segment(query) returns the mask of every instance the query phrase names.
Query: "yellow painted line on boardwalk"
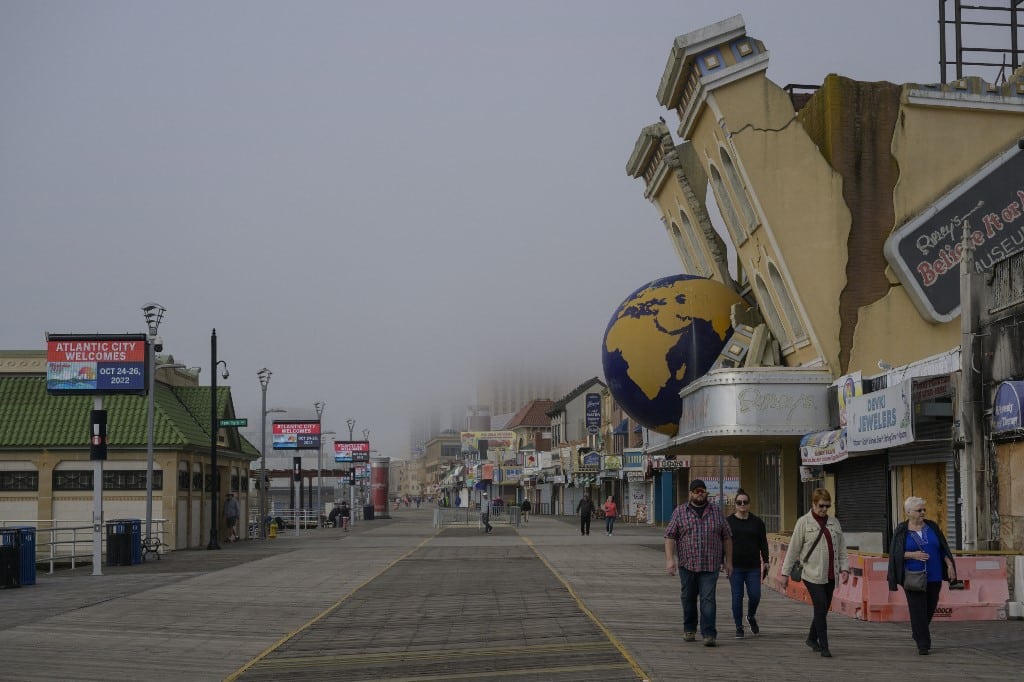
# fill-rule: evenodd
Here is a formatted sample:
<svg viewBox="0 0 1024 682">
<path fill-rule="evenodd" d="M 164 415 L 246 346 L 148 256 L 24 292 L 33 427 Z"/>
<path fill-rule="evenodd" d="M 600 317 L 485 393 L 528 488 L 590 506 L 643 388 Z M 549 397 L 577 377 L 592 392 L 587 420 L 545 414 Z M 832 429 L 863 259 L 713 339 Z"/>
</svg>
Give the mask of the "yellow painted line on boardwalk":
<svg viewBox="0 0 1024 682">
<path fill-rule="evenodd" d="M 641 681 L 651 679 L 643 670 L 620 641 L 586 605 L 570 584 L 547 560 L 528 537 L 520 535 L 522 539 L 542 562 L 563 585 L 572 597 L 582 612 L 586 614 L 603 633 L 629 664 L 631 668 Z"/>
<path fill-rule="evenodd" d="M 465 658 L 466 652 L 462 649 L 442 649 L 427 651 L 399 651 L 379 653 L 327 654 L 316 656 L 277 657 L 265 663 L 260 670 L 266 670 L 283 667 L 304 667 L 328 664 L 341 666 L 345 665 L 383 663 L 395 661 L 412 661 L 423 662 Z M 583 643 L 544 644 L 509 647 L 473 648 L 473 654 L 482 658 L 504 656 L 522 656 L 558 653 L 597 652 L 603 650 L 609 651 L 615 647 L 609 642 L 587 642 Z"/>
<path fill-rule="evenodd" d="M 538 667 L 504 668 L 498 671 L 478 671 L 463 673 L 452 672 L 426 675 L 420 674 L 408 677 L 387 677 L 388 682 L 413 682 L 497 678 L 501 679 L 519 675 L 552 676 L 568 673 L 590 672 L 591 673 L 621 671 L 628 666 L 624 663 L 611 664 L 573 665 Z M 334 671 L 342 675 L 345 671 Z"/>
<path fill-rule="evenodd" d="M 400 562 L 419 550 L 444 530 L 443 526 L 401 556 L 393 560 L 380 570 L 365 580 L 325 610 L 294 631 L 287 634 L 260 653 L 250 661 L 227 677 L 224 682 L 232 682 L 248 670 L 291 639 L 309 628 L 336 610 L 361 589 Z"/>
</svg>

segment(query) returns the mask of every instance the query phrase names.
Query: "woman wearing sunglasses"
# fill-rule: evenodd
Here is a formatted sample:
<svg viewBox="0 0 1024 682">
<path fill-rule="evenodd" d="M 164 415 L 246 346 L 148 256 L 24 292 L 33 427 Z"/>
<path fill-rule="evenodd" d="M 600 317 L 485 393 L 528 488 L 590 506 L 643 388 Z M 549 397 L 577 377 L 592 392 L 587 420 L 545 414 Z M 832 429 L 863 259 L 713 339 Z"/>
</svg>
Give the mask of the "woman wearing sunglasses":
<svg viewBox="0 0 1024 682">
<path fill-rule="evenodd" d="M 911 496 L 906 499 L 904 505 L 907 519 L 896 527 L 890 546 L 887 578 L 890 591 L 897 591 L 897 586 L 903 585 L 907 570 L 928 572 L 925 591 L 904 590 L 910 617 L 912 634 L 920 655 L 929 655 L 931 646 L 930 623 L 937 607 L 942 581 L 955 579 L 956 573 L 954 559 L 945 537 L 937 523 L 925 518 L 925 502 L 921 497 Z"/>
<path fill-rule="evenodd" d="M 756 616 L 761 596 L 761 582 L 767 575 L 770 557 L 765 523 L 759 517 L 750 512 L 751 498 L 743 488 L 739 488 L 734 498 L 735 512 L 727 518 L 732 535 L 733 551 L 733 570 L 730 576 L 733 615 L 736 628 L 736 639 L 744 638 L 743 615 L 743 597 L 745 588 L 748 601 L 747 620 L 752 634 L 757 635 L 760 631 Z"/>
<path fill-rule="evenodd" d="M 781 586 L 785 591 L 794 565 L 799 560 L 802 564 L 802 580 L 811 598 L 813 607 L 813 617 L 806 644 L 823 657 L 832 657 L 829 647 L 826 617 L 831 605 L 837 577 L 845 584 L 849 578 L 848 558 L 842 530 L 838 520 L 829 515 L 832 499 L 827 489 L 819 488 L 812 493 L 812 510 L 797 520 L 781 572 Z"/>
</svg>

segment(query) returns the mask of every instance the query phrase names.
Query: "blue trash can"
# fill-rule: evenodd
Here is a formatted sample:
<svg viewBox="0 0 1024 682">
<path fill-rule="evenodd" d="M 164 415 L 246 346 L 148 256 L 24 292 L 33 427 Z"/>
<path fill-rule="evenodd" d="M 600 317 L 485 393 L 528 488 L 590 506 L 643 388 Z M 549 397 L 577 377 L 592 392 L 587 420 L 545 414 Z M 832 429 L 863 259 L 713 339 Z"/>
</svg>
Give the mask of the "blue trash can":
<svg viewBox="0 0 1024 682">
<path fill-rule="evenodd" d="M 36 527 L 23 526 L 25 527 L 11 527 L 11 530 L 18 532 L 19 536 L 20 554 L 20 579 L 21 585 L 36 585 Z"/>
<path fill-rule="evenodd" d="M 130 550 L 131 564 L 142 564 L 141 519 L 122 519 L 121 522 L 127 525 L 128 533 L 130 537 L 131 546 Z"/>
</svg>

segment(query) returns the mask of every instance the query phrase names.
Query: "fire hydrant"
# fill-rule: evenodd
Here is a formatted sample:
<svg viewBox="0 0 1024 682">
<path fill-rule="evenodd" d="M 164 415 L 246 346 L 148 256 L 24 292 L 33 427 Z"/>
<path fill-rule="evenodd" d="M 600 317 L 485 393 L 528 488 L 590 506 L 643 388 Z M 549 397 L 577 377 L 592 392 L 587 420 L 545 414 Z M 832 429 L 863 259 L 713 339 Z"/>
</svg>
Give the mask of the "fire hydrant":
<svg viewBox="0 0 1024 682">
<path fill-rule="evenodd" d="M 268 538 L 272 539 L 277 537 L 277 522 L 271 521 L 268 527 L 269 532 L 268 533 Z"/>
</svg>

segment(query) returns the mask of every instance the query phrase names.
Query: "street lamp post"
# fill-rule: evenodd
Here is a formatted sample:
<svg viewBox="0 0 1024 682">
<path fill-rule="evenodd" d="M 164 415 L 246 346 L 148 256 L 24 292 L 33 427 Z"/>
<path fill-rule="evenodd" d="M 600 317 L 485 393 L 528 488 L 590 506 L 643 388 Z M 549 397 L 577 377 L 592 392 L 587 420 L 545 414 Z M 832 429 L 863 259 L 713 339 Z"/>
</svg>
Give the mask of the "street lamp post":
<svg viewBox="0 0 1024 682">
<path fill-rule="evenodd" d="M 268 513 L 267 504 L 267 494 L 266 441 L 266 417 L 267 413 L 266 400 L 269 382 L 272 372 L 265 367 L 258 370 L 257 374 L 261 388 L 261 469 L 260 476 L 259 517 L 260 537 L 266 540 L 267 530 L 266 518 Z"/>
<path fill-rule="evenodd" d="M 324 439 L 329 436 L 334 436 L 338 434 L 334 431 L 326 431 L 321 433 L 320 447 L 318 453 L 317 484 L 317 506 L 318 504 L 317 516 L 318 520 L 323 512 L 322 493 L 322 486 L 321 482 L 322 476 L 322 468 Z"/>
<path fill-rule="evenodd" d="M 148 337 L 147 344 L 147 357 L 149 368 L 147 416 L 147 466 L 146 489 L 146 524 L 145 533 L 146 543 L 150 542 L 152 528 L 154 449 L 155 373 L 155 348 L 159 326 L 166 309 L 158 303 L 150 302 L 142 307 L 147 326 Z"/>
<path fill-rule="evenodd" d="M 314 406 L 317 415 L 318 427 L 321 431 L 319 435 L 318 461 L 317 474 L 317 484 L 316 511 L 317 525 L 319 525 L 319 520 L 322 509 L 321 503 L 322 495 L 321 475 L 322 463 L 323 439 L 325 434 L 322 431 L 322 416 L 326 403 L 323 401 L 315 401 Z"/>
<path fill-rule="evenodd" d="M 353 473 L 349 486 L 351 514 L 351 522 L 354 523 L 356 519 L 356 496 L 354 480 L 355 480 L 355 471 L 356 467 L 353 461 L 349 465 Z M 353 432 L 356 422 L 355 418 L 347 418 L 346 423 L 349 434 L 349 441 L 353 441 Z"/>
<path fill-rule="evenodd" d="M 217 443 L 219 428 L 219 423 L 217 411 L 217 369 L 220 364 L 224 367 L 222 376 L 226 380 L 229 376 L 229 372 L 225 361 L 217 359 L 217 341 L 216 330 L 213 328 L 211 335 L 211 440 L 210 444 L 212 477 L 211 514 L 210 537 L 207 550 L 221 549 L 219 542 L 219 521 L 218 504 L 220 491 L 219 484 L 217 448 Z"/>
</svg>

